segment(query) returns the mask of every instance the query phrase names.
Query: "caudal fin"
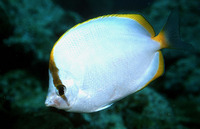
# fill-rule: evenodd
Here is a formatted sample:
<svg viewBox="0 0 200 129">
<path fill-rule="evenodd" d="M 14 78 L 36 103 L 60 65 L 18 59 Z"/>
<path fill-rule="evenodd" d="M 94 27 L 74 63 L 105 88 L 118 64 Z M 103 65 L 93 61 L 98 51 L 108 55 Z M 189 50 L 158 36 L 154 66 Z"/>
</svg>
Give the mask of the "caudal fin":
<svg viewBox="0 0 200 129">
<path fill-rule="evenodd" d="M 167 21 L 165 25 L 158 35 L 153 38 L 155 40 L 159 42 L 162 50 L 163 47 L 164 48 L 172 48 L 186 50 L 191 50 L 193 48 L 192 45 L 189 44 L 182 41 L 179 34 L 179 21 L 178 12 L 176 11 L 177 12 L 172 12 L 169 16 Z"/>
</svg>

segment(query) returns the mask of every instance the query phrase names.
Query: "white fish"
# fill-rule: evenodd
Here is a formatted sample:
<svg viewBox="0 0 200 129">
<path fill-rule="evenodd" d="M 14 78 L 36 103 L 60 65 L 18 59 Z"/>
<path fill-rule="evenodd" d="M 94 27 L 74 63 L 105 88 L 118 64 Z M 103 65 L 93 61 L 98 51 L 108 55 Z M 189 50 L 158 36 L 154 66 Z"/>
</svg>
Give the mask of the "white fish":
<svg viewBox="0 0 200 129">
<path fill-rule="evenodd" d="M 108 107 L 114 102 L 142 89 L 152 81 L 162 75 L 164 71 L 164 66 L 163 57 L 160 49 L 172 47 L 184 47 L 188 46 L 180 40 L 178 33 L 178 21 L 175 13 L 169 16 L 167 24 L 156 37 L 152 27 L 141 15 L 135 14 L 117 14 L 115 15 L 108 15 L 89 20 L 77 25 L 65 33 L 55 44 L 50 54 L 49 73 L 49 88 L 47 97 L 45 103 L 47 106 L 51 106 L 71 112 L 94 112 L 99 111 Z"/>
</svg>

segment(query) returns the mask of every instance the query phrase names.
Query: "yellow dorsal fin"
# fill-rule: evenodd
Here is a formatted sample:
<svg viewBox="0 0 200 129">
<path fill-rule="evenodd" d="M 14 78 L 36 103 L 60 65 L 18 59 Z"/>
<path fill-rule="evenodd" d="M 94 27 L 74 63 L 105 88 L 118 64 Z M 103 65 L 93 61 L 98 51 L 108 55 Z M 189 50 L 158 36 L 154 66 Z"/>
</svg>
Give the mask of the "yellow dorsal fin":
<svg viewBox="0 0 200 129">
<path fill-rule="evenodd" d="M 107 15 L 101 16 L 91 19 L 88 20 L 84 22 L 78 24 L 71 28 L 70 30 L 74 28 L 75 28 L 80 25 L 88 22 L 94 20 L 102 18 L 110 17 L 114 17 L 127 18 L 131 19 L 136 21 L 144 27 L 151 35 L 151 37 L 154 37 L 155 36 L 155 32 L 153 28 L 150 24 L 142 15 L 138 14 L 110 14 L 112 15 Z"/>
<path fill-rule="evenodd" d="M 138 14 L 118 14 L 116 15 L 112 15 L 114 16 L 126 18 L 128 18 L 132 19 L 136 21 L 144 27 L 151 35 L 151 37 L 154 37 L 155 36 L 155 32 L 153 28 L 150 24 L 142 15 Z"/>
</svg>

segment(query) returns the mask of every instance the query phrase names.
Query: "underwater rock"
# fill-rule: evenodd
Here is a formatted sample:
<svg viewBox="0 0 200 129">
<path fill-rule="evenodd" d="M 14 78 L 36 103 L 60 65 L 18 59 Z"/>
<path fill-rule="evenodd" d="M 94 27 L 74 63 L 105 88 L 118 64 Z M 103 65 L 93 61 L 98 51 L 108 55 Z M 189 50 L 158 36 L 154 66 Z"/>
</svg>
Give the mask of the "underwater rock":
<svg viewBox="0 0 200 129">
<path fill-rule="evenodd" d="M 0 4 L 2 8 L 6 13 L 8 16 L 9 21 L 13 27 L 14 28 L 13 33 L 10 37 L 4 40 L 4 44 L 8 46 L 11 46 L 17 44 L 23 46 L 25 52 L 29 52 L 30 51 L 34 53 L 37 60 L 48 61 L 50 51 L 53 45 L 56 41 L 66 30 L 70 28 L 75 24 L 79 22 L 80 22 L 81 18 L 77 13 L 68 11 L 67 13 L 58 6 L 54 4 L 51 0 L 30 0 L 32 1 L 26 0 L 18 0 L 14 1 L 12 0 L 8 0 L 6 1 L 1 1 Z"/>
<path fill-rule="evenodd" d="M 44 91 L 43 90 L 40 81 L 36 78 L 31 75 L 27 72 L 23 70 L 16 70 L 7 73 L 3 76 L 0 77 L 1 78 L 0 83 L 0 92 L 1 92 L 0 96 L 2 103 L 6 103 L 8 105 L 3 105 L 11 108 L 9 109 L 11 110 L 18 109 L 24 111 L 22 112 L 27 112 L 35 110 L 39 110 L 40 108 L 44 107 L 44 103 L 45 97 L 46 92 Z"/>
<path fill-rule="evenodd" d="M 89 19 L 87 18 L 91 18 L 94 17 L 111 13 L 113 11 L 114 1 L 115 0 L 103 0 L 99 1 L 89 0 L 52 0 L 56 3 L 60 5 L 63 9 L 67 11 L 70 10 L 76 12 L 82 16 L 83 17 Z"/>
<path fill-rule="evenodd" d="M 175 111 L 177 121 L 179 122 L 177 123 L 182 123 L 183 126 L 181 127 L 188 127 L 188 129 L 198 129 L 200 126 L 200 122 L 199 124 L 200 118 L 199 119 L 200 113 L 200 105 L 199 107 L 200 99 L 200 95 L 195 95 L 195 96 L 191 94 L 190 96 L 186 97 L 179 97 L 179 98 L 174 100 L 173 103 L 175 105 L 178 107 L 182 107 L 180 108 L 175 108 L 174 113 Z"/>
<path fill-rule="evenodd" d="M 158 93 L 152 89 L 148 87 L 147 87 L 142 90 L 131 96 L 123 100 L 119 106 L 119 107 L 118 111 L 122 111 L 123 113 L 123 119 L 126 127 L 131 129 L 132 128 L 175 128 L 176 124 L 176 120 L 174 116 L 173 111 L 170 105 L 166 99 Z"/>
<path fill-rule="evenodd" d="M 183 58 L 177 61 L 176 64 L 170 66 L 166 72 L 166 77 L 165 77 L 162 89 L 164 91 L 169 92 L 171 93 L 169 97 L 173 98 L 179 96 L 186 96 L 192 94 L 198 94 L 200 90 L 199 78 L 200 76 L 200 68 L 199 66 L 200 62 L 199 57 L 195 56 L 197 55 L 193 55 L 191 56 L 186 57 L 188 58 Z M 175 94 L 178 92 L 180 94 Z M 175 71 L 177 72 L 174 72 Z"/>
<path fill-rule="evenodd" d="M 82 115 L 85 120 L 89 123 L 89 126 L 87 126 L 91 128 L 102 129 L 126 129 L 126 128 L 123 122 L 123 119 L 120 113 L 109 111 L 111 110 L 105 110 L 107 111 L 103 111 L 90 114 L 84 114 Z"/>
<path fill-rule="evenodd" d="M 16 129 L 70 129 L 75 129 L 72 124 L 70 120 L 65 116 L 62 115 L 55 112 L 51 112 L 43 110 L 39 111 L 41 112 L 31 112 L 24 114 L 22 113 L 18 115 L 16 120 L 13 124 L 13 128 Z"/>
<path fill-rule="evenodd" d="M 8 15 L 7 14 L 3 8 L 2 6 L 3 6 L 1 2 L 0 3 L 0 42 L 2 45 L 2 40 L 9 37 L 10 34 L 11 36 L 13 29 L 13 28 L 10 22 L 9 21 Z"/>
</svg>

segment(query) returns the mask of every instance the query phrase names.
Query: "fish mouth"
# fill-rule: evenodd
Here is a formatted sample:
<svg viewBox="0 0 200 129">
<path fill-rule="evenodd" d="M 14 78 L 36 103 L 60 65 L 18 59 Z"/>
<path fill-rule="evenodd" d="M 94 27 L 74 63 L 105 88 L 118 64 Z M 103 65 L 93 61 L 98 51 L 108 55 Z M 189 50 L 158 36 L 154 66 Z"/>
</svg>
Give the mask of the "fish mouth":
<svg viewBox="0 0 200 129">
<path fill-rule="evenodd" d="M 46 99 L 45 104 L 47 107 L 52 107 L 56 106 L 54 102 L 52 100 L 48 99 Z"/>
<path fill-rule="evenodd" d="M 59 97 L 61 98 L 56 97 L 56 98 L 48 96 L 45 101 L 45 105 L 48 107 L 54 107 L 59 109 L 68 110 L 72 107 L 71 106 L 67 98 L 68 97 Z M 66 103 L 64 107 L 63 104 L 63 103 Z"/>
</svg>

